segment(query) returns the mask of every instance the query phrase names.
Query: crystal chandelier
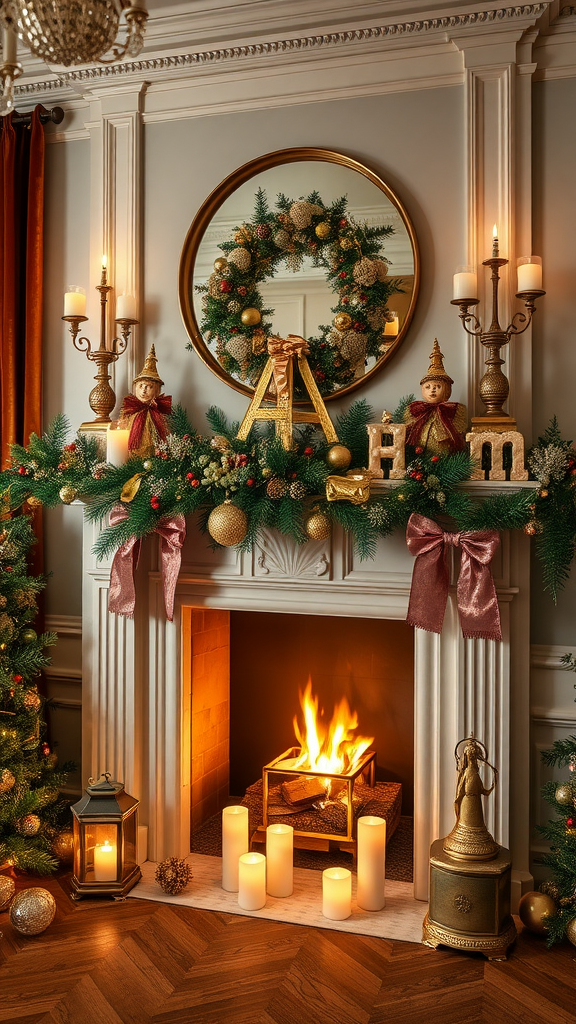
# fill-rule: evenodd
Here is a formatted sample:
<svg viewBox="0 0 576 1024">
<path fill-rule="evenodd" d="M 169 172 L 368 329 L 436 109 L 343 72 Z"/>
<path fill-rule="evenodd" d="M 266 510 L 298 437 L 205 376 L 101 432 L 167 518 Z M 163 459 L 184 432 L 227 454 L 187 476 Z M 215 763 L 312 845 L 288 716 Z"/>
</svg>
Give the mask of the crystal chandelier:
<svg viewBox="0 0 576 1024">
<path fill-rule="evenodd" d="M 112 63 L 126 56 L 136 57 L 142 50 L 148 13 L 143 0 L 0 0 L 0 25 L 3 30 L 3 62 L 0 67 L 3 89 L 0 104 L 0 114 L 7 114 L 14 108 L 14 81 L 23 71 L 17 60 L 17 39 L 21 40 L 33 54 L 50 64 L 69 66 L 76 64 Z M 125 40 L 117 42 L 117 35 L 123 31 Z"/>
</svg>

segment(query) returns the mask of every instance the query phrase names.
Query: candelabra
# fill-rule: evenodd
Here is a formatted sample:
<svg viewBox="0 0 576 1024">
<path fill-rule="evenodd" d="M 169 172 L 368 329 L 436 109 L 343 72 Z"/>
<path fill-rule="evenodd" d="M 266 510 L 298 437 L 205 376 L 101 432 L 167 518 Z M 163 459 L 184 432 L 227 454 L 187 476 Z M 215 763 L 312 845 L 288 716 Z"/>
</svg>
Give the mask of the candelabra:
<svg viewBox="0 0 576 1024">
<path fill-rule="evenodd" d="M 79 429 L 86 431 L 105 431 L 110 420 L 110 414 L 116 404 L 116 396 L 110 384 L 111 376 L 107 370 L 126 349 L 132 328 L 140 322 L 132 314 L 116 317 L 115 322 L 119 327 L 122 337 L 106 342 L 108 293 L 113 289 L 107 282 L 107 271 L 105 259 L 103 259 L 100 284 L 96 286 L 100 294 L 100 343 L 98 348 L 93 348 L 89 338 L 79 337 L 80 325 L 89 319 L 84 315 L 85 307 L 85 295 L 81 291 L 69 291 L 65 297 L 65 315 L 61 318 L 69 324 L 74 346 L 78 351 L 85 352 L 88 359 L 94 362 L 97 368 L 95 379 L 97 383 L 90 393 L 89 398 L 90 407 L 96 415 L 94 421 L 83 423 Z M 134 302 L 132 296 L 119 296 L 118 305 L 122 304 L 125 313 L 131 313 Z"/>
<path fill-rule="evenodd" d="M 454 282 L 455 295 L 451 304 L 458 306 L 460 319 L 467 333 L 478 338 L 489 354 L 484 362 L 487 368 L 479 387 L 480 396 L 486 408 L 486 415 L 472 418 L 472 432 L 478 433 L 488 431 L 499 433 L 516 430 L 516 421 L 502 409 L 509 393 L 509 381 L 500 368 L 504 362 L 500 353 L 503 346 L 510 342 L 511 338 L 524 332 L 531 323 L 537 298 L 545 294 L 543 288 L 534 286 L 541 283 L 541 261 L 536 256 L 518 262 L 518 287 L 516 297 L 524 301 L 526 313 L 517 312 L 506 330 L 499 325 L 498 308 L 499 268 L 507 264 L 509 260 L 500 257 L 496 227 L 494 231 L 492 257 L 482 262 L 483 266 L 491 268 L 492 294 L 492 319 L 488 331 L 483 331 L 478 317 L 470 311 L 470 307 L 478 304 L 479 298 L 466 296 L 466 291 L 476 290 L 476 274 L 468 272 L 455 275 Z"/>
</svg>

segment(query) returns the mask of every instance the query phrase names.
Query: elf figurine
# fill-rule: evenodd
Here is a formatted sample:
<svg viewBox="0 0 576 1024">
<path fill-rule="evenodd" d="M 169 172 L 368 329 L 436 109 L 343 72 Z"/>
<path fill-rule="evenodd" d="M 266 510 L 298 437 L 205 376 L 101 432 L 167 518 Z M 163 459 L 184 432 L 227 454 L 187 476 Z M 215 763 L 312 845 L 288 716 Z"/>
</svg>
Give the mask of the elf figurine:
<svg viewBox="0 0 576 1024">
<path fill-rule="evenodd" d="M 119 426 L 130 430 L 128 445 L 130 453 L 145 457 L 153 454 L 158 440 L 164 440 L 169 432 L 167 418 L 172 408 L 172 397 L 159 394 L 164 383 L 159 376 L 157 370 L 157 360 L 153 344 L 141 372 L 133 381 L 132 394 L 124 397 Z"/>
<path fill-rule="evenodd" d="M 407 425 L 406 443 L 415 447 L 425 448 L 428 453 L 438 454 L 448 451 L 464 450 L 465 446 L 465 436 L 467 425 L 467 414 L 466 407 L 459 403 L 449 401 L 453 381 L 444 369 L 443 357 L 436 338 L 434 345 L 427 374 L 420 381 L 423 401 L 413 401 L 405 412 L 404 421 Z"/>
</svg>

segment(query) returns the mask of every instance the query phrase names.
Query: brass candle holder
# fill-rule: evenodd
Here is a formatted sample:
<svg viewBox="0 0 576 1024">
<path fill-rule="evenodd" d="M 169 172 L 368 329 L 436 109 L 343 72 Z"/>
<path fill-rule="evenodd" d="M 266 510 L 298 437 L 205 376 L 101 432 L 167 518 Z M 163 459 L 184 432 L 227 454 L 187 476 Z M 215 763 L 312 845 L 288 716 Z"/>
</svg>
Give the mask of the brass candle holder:
<svg viewBox="0 0 576 1024">
<path fill-rule="evenodd" d="M 90 340 L 85 337 L 78 337 L 81 324 L 87 321 L 87 317 L 83 315 L 65 315 L 61 318 L 69 324 L 74 346 L 78 351 L 86 353 L 88 359 L 96 363 L 97 371 L 95 377 L 96 385 L 89 394 L 89 403 L 92 410 L 96 415 L 94 420 L 81 424 L 80 431 L 105 431 L 110 421 L 110 415 L 116 403 L 116 395 L 110 384 L 111 376 L 108 371 L 110 365 L 114 363 L 126 349 L 133 326 L 139 324 L 139 320 L 130 318 L 116 318 L 122 337 L 114 337 L 108 344 L 106 339 L 107 329 L 107 313 L 108 293 L 113 289 L 107 282 L 107 266 L 102 266 L 101 279 L 100 284 L 96 287 L 100 294 L 101 313 L 100 318 L 100 343 L 98 348 L 93 348 Z"/>
<path fill-rule="evenodd" d="M 491 268 L 492 294 L 492 320 L 488 330 L 484 332 L 477 316 L 470 311 L 470 307 L 478 304 L 479 299 L 475 297 L 452 299 L 451 304 L 460 307 L 459 315 L 466 333 L 478 338 L 489 352 L 485 362 L 487 369 L 480 383 L 479 393 L 486 410 L 485 415 L 472 418 L 471 430 L 475 433 L 516 431 L 516 420 L 502 409 L 509 395 L 509 381 L 501 369 L 504 362 L 500 355 L 501 348 L 515 336 L 524 332 L 530 324 L 536 307 L 535 300 L 546 293 L 543 289 L 518 291 L 516 297 L 524 301 L 526 313 L 517 312 L 506 329 L 501 328 L 498 317 L 499 268 L 508 264 L 508 260 L 499 256 L 498 237 L 493 240 L 492 257 L 482 262 L 482 266 Z"/>
</svg>

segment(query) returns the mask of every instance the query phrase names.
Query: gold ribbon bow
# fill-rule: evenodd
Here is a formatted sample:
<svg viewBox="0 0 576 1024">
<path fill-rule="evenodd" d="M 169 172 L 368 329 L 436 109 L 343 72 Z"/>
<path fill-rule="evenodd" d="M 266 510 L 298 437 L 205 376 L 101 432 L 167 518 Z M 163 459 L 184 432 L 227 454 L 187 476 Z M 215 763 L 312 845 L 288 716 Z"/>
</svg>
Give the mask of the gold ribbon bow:
<svg viewBox="0 0 576 1024">
<path fill-rule="evenodd" d="M 277 336 L 271 336 L 268 340 L 268 351 L 273 361 L 273 373 L 277 396 L 280 397 L 289 391 L 288 375 L 287 371 L 289 362 L 294 356 L 298 358 L 309 353 L 308 342 L 300 336 L 289 334 L 287 338 L 283 339 Z"/>
</svg>

